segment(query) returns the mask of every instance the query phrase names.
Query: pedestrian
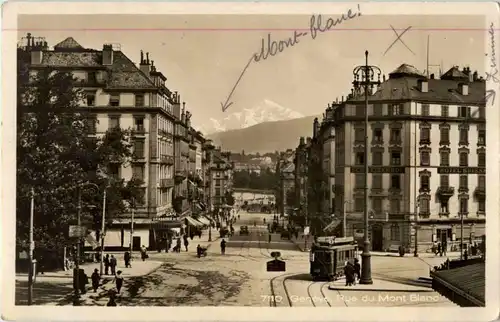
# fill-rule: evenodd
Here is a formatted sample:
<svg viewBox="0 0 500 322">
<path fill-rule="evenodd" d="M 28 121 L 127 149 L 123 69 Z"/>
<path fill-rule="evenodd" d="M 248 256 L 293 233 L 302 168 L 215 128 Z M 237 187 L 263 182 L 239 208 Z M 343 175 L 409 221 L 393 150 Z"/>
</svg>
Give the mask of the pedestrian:
<svg viewBox="0 0 500 322">
<path fill-rule="evenodd" d="M 225 253 L 226 246 L 226 242 L 223 238 L 220 244 L 221 250 L 221 254 L 224 255 Z"/>
<path fill-rule="evenodd" d="M 103 262 L 104 260 L 105 271 L 105 275 L 109 275 L 109 271 L 110 263 L 109 254 L 105 254 L 107 255 L 105 256 Z"/>
<path fill-rule="evenodd" d="M 186 252 L 188 252 L 188 248 L 189 242 L 187 238 L 184 240 L 184 244 Z"/>
<path fill-rule="evenodd" d="M 201 240 L 202 235 L 202 231 L 201 228 L 198 232 L 198 236 Z"/>
<path fill-rule="evenodd" d="M 116 259 L 114 256 L 115 255 L 111 255 L 109 262 L 109 265 L 111 269 L 111 275 L 115 275 L 116 273 L 117 260 Z"/>
<path fill-rule="evenodd" d="M 440 241 L 437 246 L 437 253 L 441 255 L 439 256 L 442 256 L 442 247 Z"/>
<path fill-rule="evenodd" d="M 271 241 L 271 237 L 272 239 L 271 233 L 268 233 L 268 241 L 270 244 Z"/>
<path fill-rule="evenodd" d="M 468 253 L 466 248 L 464 251 L 464 252 L 463 256 L 465 261 L 469 260 L 468 259 Z"/>
<path fill-rule="evenodd" d="M 113 282 L 115 282 L 117 293 L 120 293 L 121 289 L 123 285 L 123 280 L 122 271 L 120 270 L 119 269 L 116 273 L 115 277 Z"/>
<path fill-rule="evenodd" d="M 131 269 L 131 265 L 130 263 L 131 257 L 130 252 L 126 251 L 124 255 L 125 268 L 129 268 L 130 267 Z"/>
<path fill-rule="evenodd" d="M 96 292 L 99 286 L 100 276 L 98 272 L 98 271 L 97 267 L 92 274 L 91 276 L 92 286 L 94 293 Z"/>
<path fill-rule="evenodd" d="M 181 247 L 181 239 L 179 236 L 177 239 L 175 252 L 180 253 Z"/>
<path fill-rule="evenodd" d="M 442 247 L 442 251 L 444 255 L 445 257 L 447 253 L 447 241 L 445 240 L 444 239 Z"/>
<path fill-rule="evenodd" d="M 201 256 L 202 251 L 201 248 L 200 244 L 198 244 L 197 247 L 197 257 L 200 258 Z"/>
<path fill-rule="evenodd" d="M 109 295 L 109 300 L 106 306 L 117 306 L 115 299 L 115 294 L 114 292 L 110 292 Z"/>
<path fill-rule="evenodd" d="M 346 280 L 346 286 L 352 286 L 354 282 L 354 278 L 355 270 L 354 266 L 348 261 L 346 261 L 344 269 L 344 272 Z"/>
<path fill-rule="evenodd" d="M 360 279 L 361 270 L 361 266 L 359 261 L 358 258 L 355 258 L 354 260 L 355 276 L 355 282 Z"/>
<path fill-rule="evenodd" d="M 144 260 L 148 258 L 147 252 L 147 248 L 143 245 L 141 248 L 141 257 L 142 261 L 146 261 Z"/>
</svg>

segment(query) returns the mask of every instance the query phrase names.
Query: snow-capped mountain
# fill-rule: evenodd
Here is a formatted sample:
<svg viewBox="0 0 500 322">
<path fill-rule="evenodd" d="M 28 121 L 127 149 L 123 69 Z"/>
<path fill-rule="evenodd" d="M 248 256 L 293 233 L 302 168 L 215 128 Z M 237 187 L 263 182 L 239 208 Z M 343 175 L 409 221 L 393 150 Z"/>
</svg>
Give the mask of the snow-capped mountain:
<svg viewBox="0 0 500 322">
<path fill-rule="evenodd" d="M 287 120 L 305 117 L 300 113 L 282 106 L 268 99 L 264 99 L 263 102 L 251 108 L 245 108 L 239 111 L 231 112 L 231 108 L 225 113 L 228 115 L 221 119 L 217 119 L 211 118 L 199 127 L 203 133 L 209 134 L 231 130 L 246 128 L 260 123 L 267 122 Z"/>
</svg>

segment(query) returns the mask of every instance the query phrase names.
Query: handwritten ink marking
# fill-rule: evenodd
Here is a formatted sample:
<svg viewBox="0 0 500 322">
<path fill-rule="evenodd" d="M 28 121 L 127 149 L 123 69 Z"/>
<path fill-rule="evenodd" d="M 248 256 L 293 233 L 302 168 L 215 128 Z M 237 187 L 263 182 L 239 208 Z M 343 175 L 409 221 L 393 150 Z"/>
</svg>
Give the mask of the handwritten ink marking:
<svg viewBox="0 0 500 322">
<path fill-rule="evenodd" d="M 386 54 L 393 46 L 398 40 L 411 52 L 415 55 L 415 53 L 405 44 L 401 38 L 408 30 L 412 28 L 412 26 L 407 27 L 401 34 L 398 34 L 397 32 L 391 24 L 390 26 L 394 32 L 396 34 L 397 38 L 387 49 L 384 53 L 384 57 Z"/>
<path fill-rule="evenodd" d="M 353 13 L 352 9 L 349 9 L 346 14 L 342 14 L 340 18 L 334 19 L 330 17 L 326 20 L 326 24 L 324 27 L 322 24 L 322 15 L 320 14 L 311 16 L 310 23 L 310 34 L 312 39 L 316 39 L 317 33 L 318 31 L 322 33 L 328 31 L 334 27 L 344 22 L 345 21 L 353 19 L 357 17 L 361 16 L 361 11 L 359 3 L 358 6 L 358 13 Z"/>
<path fill-rule="evenodd" d="M 222 103 L 221 101 L 222 112 L 225 112 L 233 103 L 234 102 L 229 102 L 230 99 L 237 86 L 241 80 L 244 74 L 248 68 L 250 64 L 254 58 L 254 55 L 252 55 L 252 56 L 248 62 L 245 67 L 242 71 L 238 79 L 232 89 L 225 103 Z"/>
<path fill-rule="evenodd" d="M 490 57 L 490 71 L 486 73 L 486 81 L 492 81 L 497 84 L 500 83 L 500 81 L 497 75 L 498 71 L 496 59 L 495 40 L 495 32 L 494 23 L 490 23 L 490 28 L 488 32 L 490 36 L 490 40 L 491 42 L 490 46 L 491 50 Z M 496 94 L 496 89 L 490 89 L 486 91 L 485 99 L 487 106 L 490 99 L 493 106 Z"/>
<path fill-rule="evenodd" d="M 231 97 L 252 61 L 257 62 L 268 59 L 270 56 L 274 56 L 285 51 L 285 49 L 293 47 L 300 42 L 300 38 L 309 34 L 308 32 L 302 32 L 294 31 L 293 36 L 285 40 L 276 41 L 271 39 L 271 34 L 267 33 L 267 47 L 266 44 L 266 39 L 262 38 L 260 53 L 254 53 L 242 71 L 239 77 L 227 98 L 225 103 L 220 102 L 223 113 L 234 103 L 230 101 Z M 311 16 L 310 23 L 310 33 L 313 40 L 316 38 L 318 31 L 323 32 L 327 31 L 345 21 L 361 16 L 361 11 L 359 3 L 357 6 L 358 12 L 354 14 L 352 9 L 348 9 L 347 13 L 341 15 L 341 17 L 336 19 L 330 18 L 326 19 L 326 26 L 322 26 L 322 18 L 321 14 Z"/>
<path fill-rule="evenodd" d="M 294 35 L 286 40 L 274 41 L 276 40 L 271 40 L 271 35 L 272 34 L 268 33 L 267 38 L 267 47 L 265 50 L 265 42 L 264 38 L 262 38 L 260 54 L 254 54 L 254 62 L 258 62 L 262 60 L 266 60 L 269 56 L 269 55 L 274 56 L 282 52 L 287 48 L 295 46 L 300 41 L 300 37 L 307 35 L 307 32 L 303 33 L 302 32 L 294 31 Z"/>
</svg>

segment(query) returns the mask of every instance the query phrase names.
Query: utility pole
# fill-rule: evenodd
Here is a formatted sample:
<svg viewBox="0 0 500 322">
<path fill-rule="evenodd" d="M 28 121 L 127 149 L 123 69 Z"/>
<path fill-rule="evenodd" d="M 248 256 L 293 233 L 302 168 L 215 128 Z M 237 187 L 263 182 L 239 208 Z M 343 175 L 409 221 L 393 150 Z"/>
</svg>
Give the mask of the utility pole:
<svg viewBox="0 0 500 322">
<path fill-rule="evenodd" d="M 308 183 L 308 163 L 307 165 L 308 159 L 307 152 L 306 152 L 304 160 L 304 180 L 305 200 L 305 227 L 308 227 L 309 223 L 308 216 L 308 194 L 309 190 Z M 303 237 L 305 237 L 304 244 L 304 250 L 307 250 L 307 243 L 310 231 L 310 227 L 308 233 L 308 234 Z"/>
<path fill-rule="evenodd" d="M 105 223 L 106 203 L 106 198 L 107 192 L 105 187 L 103 195 L 103 207 L 102 214 L 101 233 L 101 247 L 100 266 L 100 276 L 104 275 L 103 274 L 103 270 L 104 250 L 105 230 Z"/>
<path fill-rule="evenodd" d="M 212 178 L 211 165 L 211 161 L 208 166 L 208 183 L 209 187 L 208 196 L 208 201 L 207 205 L 209 209 L 210 219 L 211 219 L 209 227 L 209 235 L 208 240 L 209 242 L 212 241 L 212 228 L 213 218 L 212 199 Z M 210 160 L 212 159 L 210 156 Z"/>
<path fill-rule="evenodd" d="M 77 228 L 78 226 L 77 235 L 77 242 L 76 257 L 74 275 L 75 282 L 74 295 L 73 306 L 80 306 L 80 270 L 79 266 L 80 262 L 80 249 L 81 235 L 80 237 L 81 229 L 81 210 L 82 206 L 81 195 L 81 186 L 78 189 L 78 193 L 77 216 Z"/>
<path fill-rule="evenodd" d="M 133 197 L 131 201 L 132 202 L 131 213 L 131 219 L 130 238 L 130 256 L 132 259 L 133 247 L 133 242 L 134 228 L 134 224 L 135 206 L 135 200 Z"/>
<path fill-rule="evenodd" d="M 28 288 L 28 305 L 33 305 L 33 286 L 34 264 L 34 245 L 35 247 L 34 240 L 34 188 L 31 188 L 30 195 L 30 211 L 29 234 L 29 265 Z"/>
<path fill-rule="evenodd" d="M 381 70 L 376 66 L 372 66 L 368 65 L 368 51 L 365 51 L 365 65 L 361 66 L 358 66 L 353 70 L 354 78 L 353 84 L 356 90 L 360 89 L 362 85 L 364 89 L 365 103 L 364 132 L 364 244 L 362 256 L 362 270 L 360 280 L 360 284 L 373 284 L 371 276 L 371 265 L 370 242 L 368 235 L 369 231 L 369 207 L 368 203 L 369 199 L 368 186 L 368 177 L 369 173 L 368 160 L 368 125 L 369 121 L 368 116 L 368 103 L 369 89 L 372 89 L 374 85 L 380 85 L 380 80 Z M 378 73 L 378 81 L 373 80 L 375 73 Z"/>
</svg>

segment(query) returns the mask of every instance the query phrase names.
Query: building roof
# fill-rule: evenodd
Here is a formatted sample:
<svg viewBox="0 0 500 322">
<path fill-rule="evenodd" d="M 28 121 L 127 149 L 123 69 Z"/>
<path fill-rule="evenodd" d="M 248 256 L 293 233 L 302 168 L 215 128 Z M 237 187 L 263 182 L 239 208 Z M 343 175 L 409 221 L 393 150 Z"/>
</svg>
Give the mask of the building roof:
<svg viewBox="0 0 500 322">
<path fill-rule="evenodd" d="M 428 85 L 428 92 L 421 92 L 418 87 L 418 81 L 426 78 L 420 76 L 408 65 L 402 65 L 393 73 L 391 73 L 391 77 L 381 84 L 375 93 L 369 96 L 369 101 L 384 101 L 409 100 L 433 103 L 485 105 L 486 88 L 485 82 L 481 80 L 468 83 L 468 95 L 462 95 L 459 90 L 459 84 L 464 83 L 465 79 L 460 74 L 465 75 L 454 67 L 444 75 L 446 79 L 427 79 Z M 358 93 L 347 101 L 348 103 L 364 101 L 364 93 Z"/>
<path fill-rule="evenodd" d="M 54 46 L 54 51 L 43 51 L 41 66 L 47 66 L 57 68 L 65 67 L 80 68 L 93 68 L 106 70 L 108 75 L 107 88 L 112 89 L 159 89 L 147 75 L 140 70 L 121 50 L 113 50 L 113 62 L 111 66 L 102 65 L 102 51 L 93 50 L 84 48 L 75 40 L 71 36 Z M 57 49 L 65 49 L 60 51 Z"/>
<path fill-rule="evenodd" d="M 402 64 L 395 70 L 391 73 L 389 74 L 389 78 L 394 78 L 403 77 L 407 76 L 420 78 L 425 77 L 419 70 L 413 66 L 408 64 Z"/>
<path fill-rule="evenodd" d="M 73 37 L 69 37 L 54 46 L 54 48 L 55 50 L 60 49 L 84 49 L 84 47 L 79 44 Z"/>
<path fill-rule="evenodd" d="M 469 76 L 464 73 L 461 71 L 460 71 L 458 67 L 454 66 L 444 74 L 441 77 L 441 79 L 454 80 L 458 80 L 467 81 L 469 80 Z"/>
<path fill-rule="evenodd" d="M 483 262 L 457 268 L 432 272 L 433 278 L 452 292 L 462 296 L 471 297 L 473 301 L 484 306 L 485 300 L 485 263 Z"/>
</svg>

